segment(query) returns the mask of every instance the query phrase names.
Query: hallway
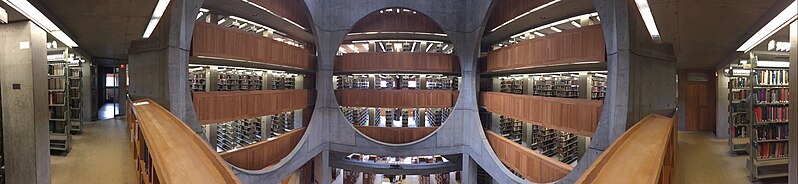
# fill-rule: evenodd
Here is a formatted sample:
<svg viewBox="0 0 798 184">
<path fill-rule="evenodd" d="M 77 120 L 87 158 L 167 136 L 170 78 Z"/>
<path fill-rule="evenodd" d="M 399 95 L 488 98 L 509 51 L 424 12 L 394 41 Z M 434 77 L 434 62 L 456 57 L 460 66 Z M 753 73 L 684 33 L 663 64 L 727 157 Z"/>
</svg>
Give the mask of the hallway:
<svg viewBox="0 0 798 184">
<path fill-rule="evenodd" d="M 130 183 L 135 183 L 135 170 L 133 160 L 132 152 L 126 131 L 127 125 L 124 117 L 113 119 L 109 119 L 86 123 L 84 133 L 77 135 L 73 135 L 73 144 L 72 151 L 65 156 L 57 155 L 51 155 L 51 173 L 52 183 L 57 184 L 68 184 L 113 183 L 117 184 Z"/>
</svg>

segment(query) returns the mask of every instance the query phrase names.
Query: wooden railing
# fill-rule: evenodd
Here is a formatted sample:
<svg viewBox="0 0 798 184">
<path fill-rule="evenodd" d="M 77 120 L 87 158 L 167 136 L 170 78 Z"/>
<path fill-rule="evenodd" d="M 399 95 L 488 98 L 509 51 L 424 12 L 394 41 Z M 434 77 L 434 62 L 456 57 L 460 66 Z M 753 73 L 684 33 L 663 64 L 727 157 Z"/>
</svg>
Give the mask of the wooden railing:
<svg viewBox="0 0 798 184">
<path fill-rule="evenodd" d="M 558 65 L 567 65 L 585 62 L 606 62 L 604 38 L 601 25 L 592 25 L 548 35 L 542 37 L 529 40 L 490 52 L 487 57 L 487 72 L 493 72 L 517 69 L 522 69 Z"/>
<path fill-rule="evenodd" d="M 519 174 L 524 178 L 531 181 L 539 183 L 549 183 L 559 180 L 564 177 L 573 170 L 573 167 L 564 163 L 531 150 L 513 141 L 503 137 L 491 131 L 486 131 L 486 136 L 490 144 L 500 161 L 509 168 Z"/>
<path fill-rule="evenodd" d="M 232 151 L 221 153 L 220 156 L 229 163 L 239 168 L 251 170 L 258 170 L 263 169 L 277 163 L 288 155 L 297 145 L 301 139 L 305 131 L 305 128 L 300 128 L 283 134 L 270 140 L 260 142 Z"/>
<path fill-rule="evenodd" d="M 206 92 L 195 92 L 193 95 L 193 101 L 198 118 L 201 124 L 210 124 L 257 117 L 305 108 L 309 105 L 310 90 L 256 90 L 254 91 L 228 91 Z"/>
<path fill-rule="evenodd" d="M 664 116 L 652 114 L 646 117 L 631 128 L 615 141 L 597 158 L 579 179 L 576 183 L 639 183 L 643 184 L 647 183 L 652 184 L 656 183 L 665 184 L 670 183 L 670 178 L 673 172 L 673 167 L 675 162 L 676 150 L 676 145 L 678 142 L 678 136 L 676 128 L 677 117 L 669 118 Z"/>
<path fill-rule="evenodd" d="M 419 140 L 429 135 L 435 131 L 439 127 L 417 127 L 413 128 L 407 127 L 385 127 L 363 126 L 355 126 L 356 129 L 365 135 L 375 140 L 386 143 L 397 144 L 401 144 L 408 143 Z"/>
<path fill-rule="evenodd" d="M 228 28 L 202 22 L 197 22 L 194 29 L 191 56 L 206 58 L 215 58 L 239 60 L 258 63 L 299 69 L 304 70 L 311 70 L 315 68 L 315 56 L 307 50 L 276 41 L 270 38 L 237 29 Z"/>
<path fill-rule="evenodd" d="M 545 126 L 551 128 L 590 137 L 595 132 L 601 113 L 603 101 L 580 99 L 571 99 L 523 95 L 495 92 L 482 92 L 480 95 L 480 105 L 485 107 L 488 111 L 500 114 L 515 119 L 526 122 Z"/>
<path fill-rule="evenodd" d="M 132 136 L 138 183 L 240 183 L 239 179 L 233 174 L 231 170 L 217 154 L 194 132 L 180 120 L 155 102 L 147 99 L 129 103 L 129 122 L 133 128 Z"/>
<path fill-rule="evenodd" d="M 426 73 L 460 73 L 460 68 L 458 60 L 456 56 L 448 54 L 436 53 L 404 52 L 390 53 L 383 53 L 370 52 L 366 53 L 360 53 L 344 54 L 336 59 L 334 71 L 342 73 L 365 73 L 403 72 Z"/>
<path fill-rule="evenodd" d="M 341 106 L 356 107 L 398 108 L 446 108 L 453 107 L 456 101 L 458 93 L 457 91 L 441 90 L 356 90 L 344 89 L 344 90 L 335 90 L 336 98 Z"/>
</svg>

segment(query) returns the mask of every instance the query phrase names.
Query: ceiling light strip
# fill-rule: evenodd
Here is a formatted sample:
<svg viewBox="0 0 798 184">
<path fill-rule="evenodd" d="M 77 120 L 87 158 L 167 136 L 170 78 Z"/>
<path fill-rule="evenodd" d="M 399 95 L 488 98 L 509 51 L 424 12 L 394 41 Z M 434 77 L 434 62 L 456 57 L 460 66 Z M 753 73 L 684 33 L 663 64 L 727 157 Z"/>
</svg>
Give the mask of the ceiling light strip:
<svg viewBox="0 0 798 184">
<path fill-rule="evenodd" d="M 544 25 L 539 27 L 522 32 L 512 36 L 511 38 L 518 37 L 523 35 L 530 34 L 534 32 L 542 30 L 553 27 L 557 25 L 565 24 L 570 21 L 572 23 L 570 24 L 575 24 L 574 21 L 578 21 L 586 17 L 597 17 L 599 13 L 595 12 L 594 13 L 590 13 L 576 16 L 566 19 L 561 20 Z M 580 26 L 576 26 L 576 27 L 581 28 L 581 24 Z"/>
<path fill-rule="evenodd" d="M 2 0 L 7 4 L 22 14 L 44 30 L 48 32 L 52 35 L 57 39 L 69 47 L 78 47 L 78 44 L 68 36 L 48 18 L 40 11 L 31 4 L 26 0 Z"/>
<path fill-rule="evenodd" d="M 151 18 L 148 24 L 142 37 L 143 38 L 149 38 L 152 34 L 164 13 L 170 3 L 170 0 L 159 0 L 156 5 Z"/>
<path fill-rule="evenodd" d="M 306 28 L 291 20 L 285 17 L 279 15 L 264 7 L 260 5 L 255 3 L 248 0 L 242 0 L 242 1 L 262 10 L 274 16 L 284 20 L 285 21 L 303 30 L 307 30 Z"/>
<path fill-rule="evenodd" d="M 510 23 L 515 21 L 521 18 L 534 12 L 552 5 L 557 3 L 561 1 L 562 0 L 554 0 L 547 3 L 537 7 L 533 9 L 515 17 L 503 23 L 495 28 L 494 28 L 489 32 L 493 32 L 505 26 Z"/>
<path fill-rule="evenodd" d="M 662 42 L 660 34 L 658 30 L 652 13 L 648 3 L 647 0 L 635 0 L 635 4 L 636 3 L 641 16 L 648 31 L 655 43 L 660 43 Z"/>
<path fill-rule="evenodd" d="M 774 34 L 779 30 L 783 28 L 790 22 L 794 21 L 798 15 L 798 1 L 793 1 L 787 8 L 782 11 L 775 17 L 745 42 L 737 49 L 737 51 L 746 52 L 750 51 L 752 49 L 757 45 L 765 40 Z"/>
</svg>

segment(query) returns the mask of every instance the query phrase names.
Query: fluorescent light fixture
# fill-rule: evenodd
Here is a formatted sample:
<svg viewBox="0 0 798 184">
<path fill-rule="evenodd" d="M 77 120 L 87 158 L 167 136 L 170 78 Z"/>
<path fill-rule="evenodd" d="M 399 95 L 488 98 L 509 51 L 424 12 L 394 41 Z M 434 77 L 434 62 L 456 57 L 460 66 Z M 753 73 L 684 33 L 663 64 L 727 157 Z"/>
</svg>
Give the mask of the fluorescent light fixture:
<svg viewBox="0 0 798 184">
<path fill-rule="evenodd" d="M 570 23 L 574 26 L 578 28 L 581 28 L 581 24 L 576 22 L 577 21 L 570 21 Z"/>
<path fill-rule="evenodd" d="M 210 11 L 210 10 L 204 8 L 200 8 L 199 11 L 201 12 L 205 12 L 206 13 Z"/>
<path fill-rule="evenodd" d="M 599 13 L 596 12 L 592 13 L 584 14 L 576 16 L 570 18 L 557 21 L 541 26 L 514 35 L 510 38 L 513 38 L 521 36 L 528 34 L 532 34 L 532 32 L 543 30 L 558 25 L 566 24 L 571 21 L 571 24 L 577 24 L 574 26 L 579 25 L 577 28 L 581 28 L 581 25 L 575 23 L 574 21 L 578 21 L 584 18 L 594 17 L 598 17 L 598 14 Z"/>
<path fill-rule="evenodd" d="M 221 25 L 222 23 L 226 22 L 226 19 L 223 18 L 217 22 L 217 25 Z"/>
<path fill-rule="evenodd" d="M 783 68 L 789 68 L 789 65 L 790 63 L 786 61 L 764 61 L 760 60 L 756 62 L 757 67 L 766 67 Z"/>
<path fill-rule="evenodd" d="M 147 27 L 142 37 L 143 38 L 149 38 L 153 32 L 159 22 L 165 11 L 170 3 L 170 0 L 159 0 L 157 3 Z"/>
<path fill-rule="evenodd" d="M 387 51 L 385 47 L 383 42 L 379 42 L 379 44 L 383 52 L 386 52 Z"/>
<path fill-rule="evenodd" d="M 552 5 L 557 3 L 561 1 L 562 0 L 554 0 L 547 3 L 532 9 L 533 10 L 528 11 L 509 20 L 490 30 L 492 31 L 489 32 L 493 32 L 505 26 L 510 23 L 519 19 L 534 12 Z"/>
<path fill-rule="evenodd" d="M 448 44 L 444 45 L 444 47 L 440 50 L 443 51 L 444 51 L 450 46 Z"/>
<path fill-rule="evenodd" d="M 411 52 L 415 52 L 415 47 L 416 49 L 417 42 L 413 42 L 411 49 Z"/>
<path fill-rule="evenodd" d="M 556 32 L 562 32 L 562 30 L 558 28 L 552 26 L 551 28 L 550 26 L 550 29 Z"/>
<path fill-rule="evenodd" d="M 428 43 L 428 45 L 426 49 L 425 48 L 425 52 L 429 52 L 433 45 L 433 43 Z"/>
<path fill-rule="evenodd" d="M 307 30 L 306 28 L 294 22 L 289 19 L 282 16 L 278 15 L 270 10 L 262 6 L 248 0 L 242 0 L 242 1 L 247 3 L 268 13 L 276 17 L 280 18 L 289 23 L 303 30 Z"/>
<path fill-rule="evenodd" d="M 646 27 L 653 40 L 657 43 L 661 43 L 661 39 L 660 34 L 655 23 L 655 21 L 647 0 L 634 0 L 637 5 L 639 11 Z"/>
<path fill-rule="evenodd" d="M 7 4 L 31 20 L 37 25 L 52 35 L 57 39 L 69 47 L 78 47 L 78 45 L 49 19 L 42 13 L 26 0 L 2 0 Z"/>
<path fill-rule="evenodd" d="M 788 22 L 795 20 L 798 13 L 798 5 L 795 0 L 790 5 L 776 16 L 776 17 L 766 24 L 763 28 L 758 31 L 738 48 L 737 51 L 746 52 L 751 50 L 757 45 L 775 33 L 782 28 L 786 26 Z"/>
<path fill-rule="evenodd" d="M 540 37 L 546 36 L 542 33 L 538 32 L 534 32 L 532 33 L 538 36 L 542 36 Z"/>
</svg>

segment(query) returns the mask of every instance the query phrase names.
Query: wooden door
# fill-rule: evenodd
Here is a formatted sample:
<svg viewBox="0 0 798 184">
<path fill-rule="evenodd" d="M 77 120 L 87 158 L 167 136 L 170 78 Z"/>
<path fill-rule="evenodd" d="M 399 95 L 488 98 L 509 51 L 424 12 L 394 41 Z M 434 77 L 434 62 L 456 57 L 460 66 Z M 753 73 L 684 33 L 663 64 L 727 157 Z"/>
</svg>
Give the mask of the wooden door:
<svg viewBox="0 0 798 184">
<path fill-rule="evenodd" d="M 715 131 L 715 116 L 715 97 L 716 93 L 714 73 L 703 71 L 686 71 L 680 72 L 681 78 L 685 83 L 685 92 L 684 96 L 685 104 L 684 110 L 685 114 L 685 130 L 692 131 Z"/>
</svg>

